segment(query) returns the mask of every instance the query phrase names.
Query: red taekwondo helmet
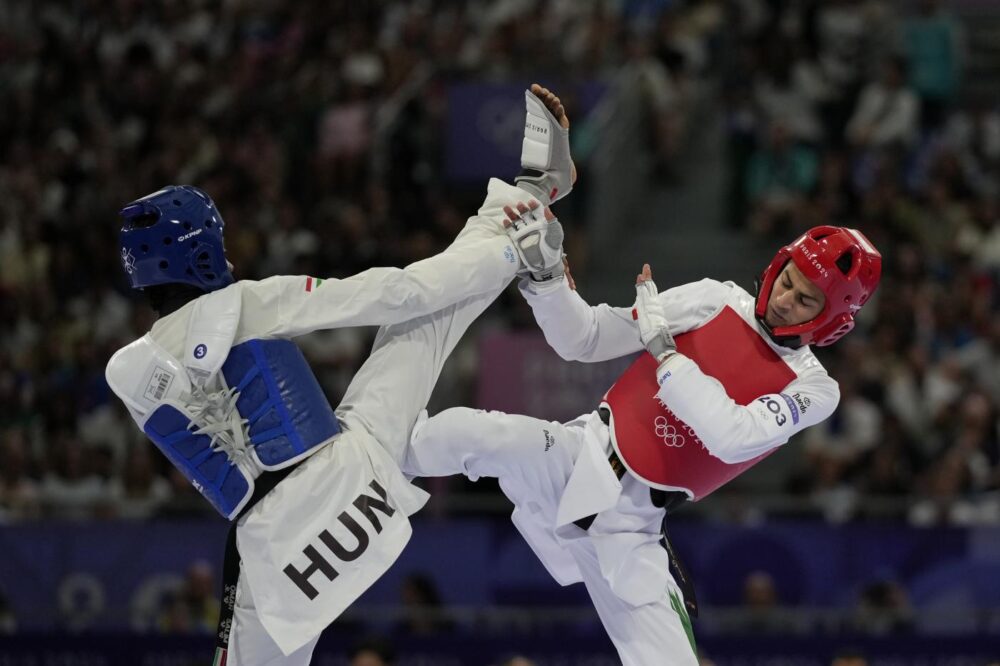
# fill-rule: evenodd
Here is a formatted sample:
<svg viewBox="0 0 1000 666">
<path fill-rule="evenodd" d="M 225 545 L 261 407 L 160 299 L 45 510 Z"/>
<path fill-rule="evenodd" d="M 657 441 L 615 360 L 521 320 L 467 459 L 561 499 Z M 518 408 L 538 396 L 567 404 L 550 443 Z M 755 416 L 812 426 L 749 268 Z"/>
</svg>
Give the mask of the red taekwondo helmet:
<svg viewBox="0 0 1000 666">
<path fill-rule="evenodd" d="M 855 229 L 833 226 L 816 226 L 788 245 L 781 248 L 760 279 L 755 310 L 756 317 L 776 343 L 795 348 L 805 345 L 825 346 L 831 344 L 854 328 L 854 314 L 869 300 L 879 283 L 881 271 L 881 255 L 867 238 Z M 796 325 L 772 328 L 765 323 L 766 310 L 775 281 L 789 260 L 793 261 L 800 272 L 825 294 L 825 303 L 822 311 L 812 320 Z"/>
</svg>

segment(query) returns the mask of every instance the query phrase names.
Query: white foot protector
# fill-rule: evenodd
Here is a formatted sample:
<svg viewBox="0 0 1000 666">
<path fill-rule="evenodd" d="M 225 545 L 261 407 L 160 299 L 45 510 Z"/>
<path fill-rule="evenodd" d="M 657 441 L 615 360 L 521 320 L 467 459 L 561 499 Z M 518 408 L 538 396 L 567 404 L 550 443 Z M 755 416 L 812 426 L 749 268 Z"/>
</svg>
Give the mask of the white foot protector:
<svg viewBox="0 0 1000 666">
<path fill-rule="evenodd" d="M 572 189 L 572 162 L 570 153 L 568 129 L 564 128 L 538 97 L 525 90 L 526 118 L 521 157 L 522 173 L 514 179 L 517 185 L 537 198 L 544 205 L 548 205 L 566 196 Z"/>
</svg>

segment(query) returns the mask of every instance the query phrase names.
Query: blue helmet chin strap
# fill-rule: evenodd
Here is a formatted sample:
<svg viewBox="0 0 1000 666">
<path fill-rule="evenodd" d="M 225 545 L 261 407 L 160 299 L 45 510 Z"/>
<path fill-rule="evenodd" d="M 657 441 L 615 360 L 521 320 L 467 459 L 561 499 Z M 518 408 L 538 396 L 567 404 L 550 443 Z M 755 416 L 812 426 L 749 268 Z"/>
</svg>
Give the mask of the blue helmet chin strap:
<svg viewBox="0 0 1000 666">
<path fill-rule="evenodd" d="M 234 282 L 230 264 L 226 261 L 223 235 L 224 223 L 221 215 L 208 195 L 194 186 L 169 186 L 128 204 L 121 209 L 122 225 L 119 237 L 121 261 L 132 288 L 139 289 L 156 285 L 176 283 L 192 285 L 205 291 L 214 291 Z"/>
</svg>

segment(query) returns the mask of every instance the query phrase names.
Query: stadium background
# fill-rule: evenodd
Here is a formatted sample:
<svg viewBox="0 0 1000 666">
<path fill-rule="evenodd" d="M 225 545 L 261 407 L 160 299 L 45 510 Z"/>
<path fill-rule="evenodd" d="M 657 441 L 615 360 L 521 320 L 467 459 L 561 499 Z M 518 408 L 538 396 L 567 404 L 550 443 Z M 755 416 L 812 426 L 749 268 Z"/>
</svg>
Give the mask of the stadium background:
<svg viewBox="0 0 1000 666">
<path fill-rule="evenodd" d="M 374 265 L 402 265 L 442 249 L 480 200 L 487 177 L 515 174 L 523 115 L 522 89 L 536 80 L 560 92 L 569 110 L 580 184 L 556 209 L 569 232 L 567 248 L 580 291 L 590 302 L 630 303 L 634 274 L 648 260 L 661 287 L 709 276 L 750 286 L 777 246 L 815 223 L 847 224 L 862 229 L 884 252 L 884 281 L 855 333 L 820 355 L 844 392 L 840 410 L 723 491 L 676 514 L 671 534 L 693 573 L 703 610 L 694 627 L 707 664 L 911 664 L 984 665 L 1000 657 L 1000 281 L 1000 94 L 1000 6 L 993 0 L 916 1 L 862 0 L 378 1 L 0 0 L 0 664 L 188 664 L 208 661 L 225 526 L 136 431 L 102 379 L 110 353 L 150 327 L 149 308 L 125 289 L 116 252 L 116 212 L 122 204 L 168 183 L 194 183 L 213 195 L 227 223 L 227 250 L 241 279 L 287 272 L 342 277 Z M 414 540 L 395 567 L 322 639 L 314 664 L 378 664 L 355 654 L 363 641 L 394 654 L 395 664 L 501 664 L 520 652 L 537 664 L 617 663 L 582 589 L 556 587 L 515 534 L 495 484 L 428 479 L 434 498 L 417 519 Z M 443 375 L 430 411 L 461 403 L 564 419 L 590 410 L 622 365 L 564 364 L 547 350 L 517 293 L 508 293 L 471 329 Z M 350 329 L 300 339 L 334 405 L 367 352 L 374 330 Z"/>
</svg>

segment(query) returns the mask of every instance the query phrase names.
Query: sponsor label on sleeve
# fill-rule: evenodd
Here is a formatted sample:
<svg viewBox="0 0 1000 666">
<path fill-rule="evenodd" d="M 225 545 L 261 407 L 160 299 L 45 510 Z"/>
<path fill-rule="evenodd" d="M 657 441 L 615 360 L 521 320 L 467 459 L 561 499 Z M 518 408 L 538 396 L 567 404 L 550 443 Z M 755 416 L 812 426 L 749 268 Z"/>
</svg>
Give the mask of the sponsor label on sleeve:
<svg viewBox="0 0 1000 666">
<path fill-rule="evenodd" d="M 784 394 L 770 394 L 758 398 L 757 402 L 761 403 L 775 420 L 776 424 L 780 427 L 786 425 L 790 420 L 793 425 L 798 424 L 799 418 L 799 413 L 793 401 Z"/>
<path fill-rule="evenodd" d="M 799 410 L 795 402 L 787 394 L 782 393 L 778 394 L 783 398 L 787 405 L 791 413 L 793 424 L 798 424 L 800 416 L 799 415 Z"/>
</svg>

